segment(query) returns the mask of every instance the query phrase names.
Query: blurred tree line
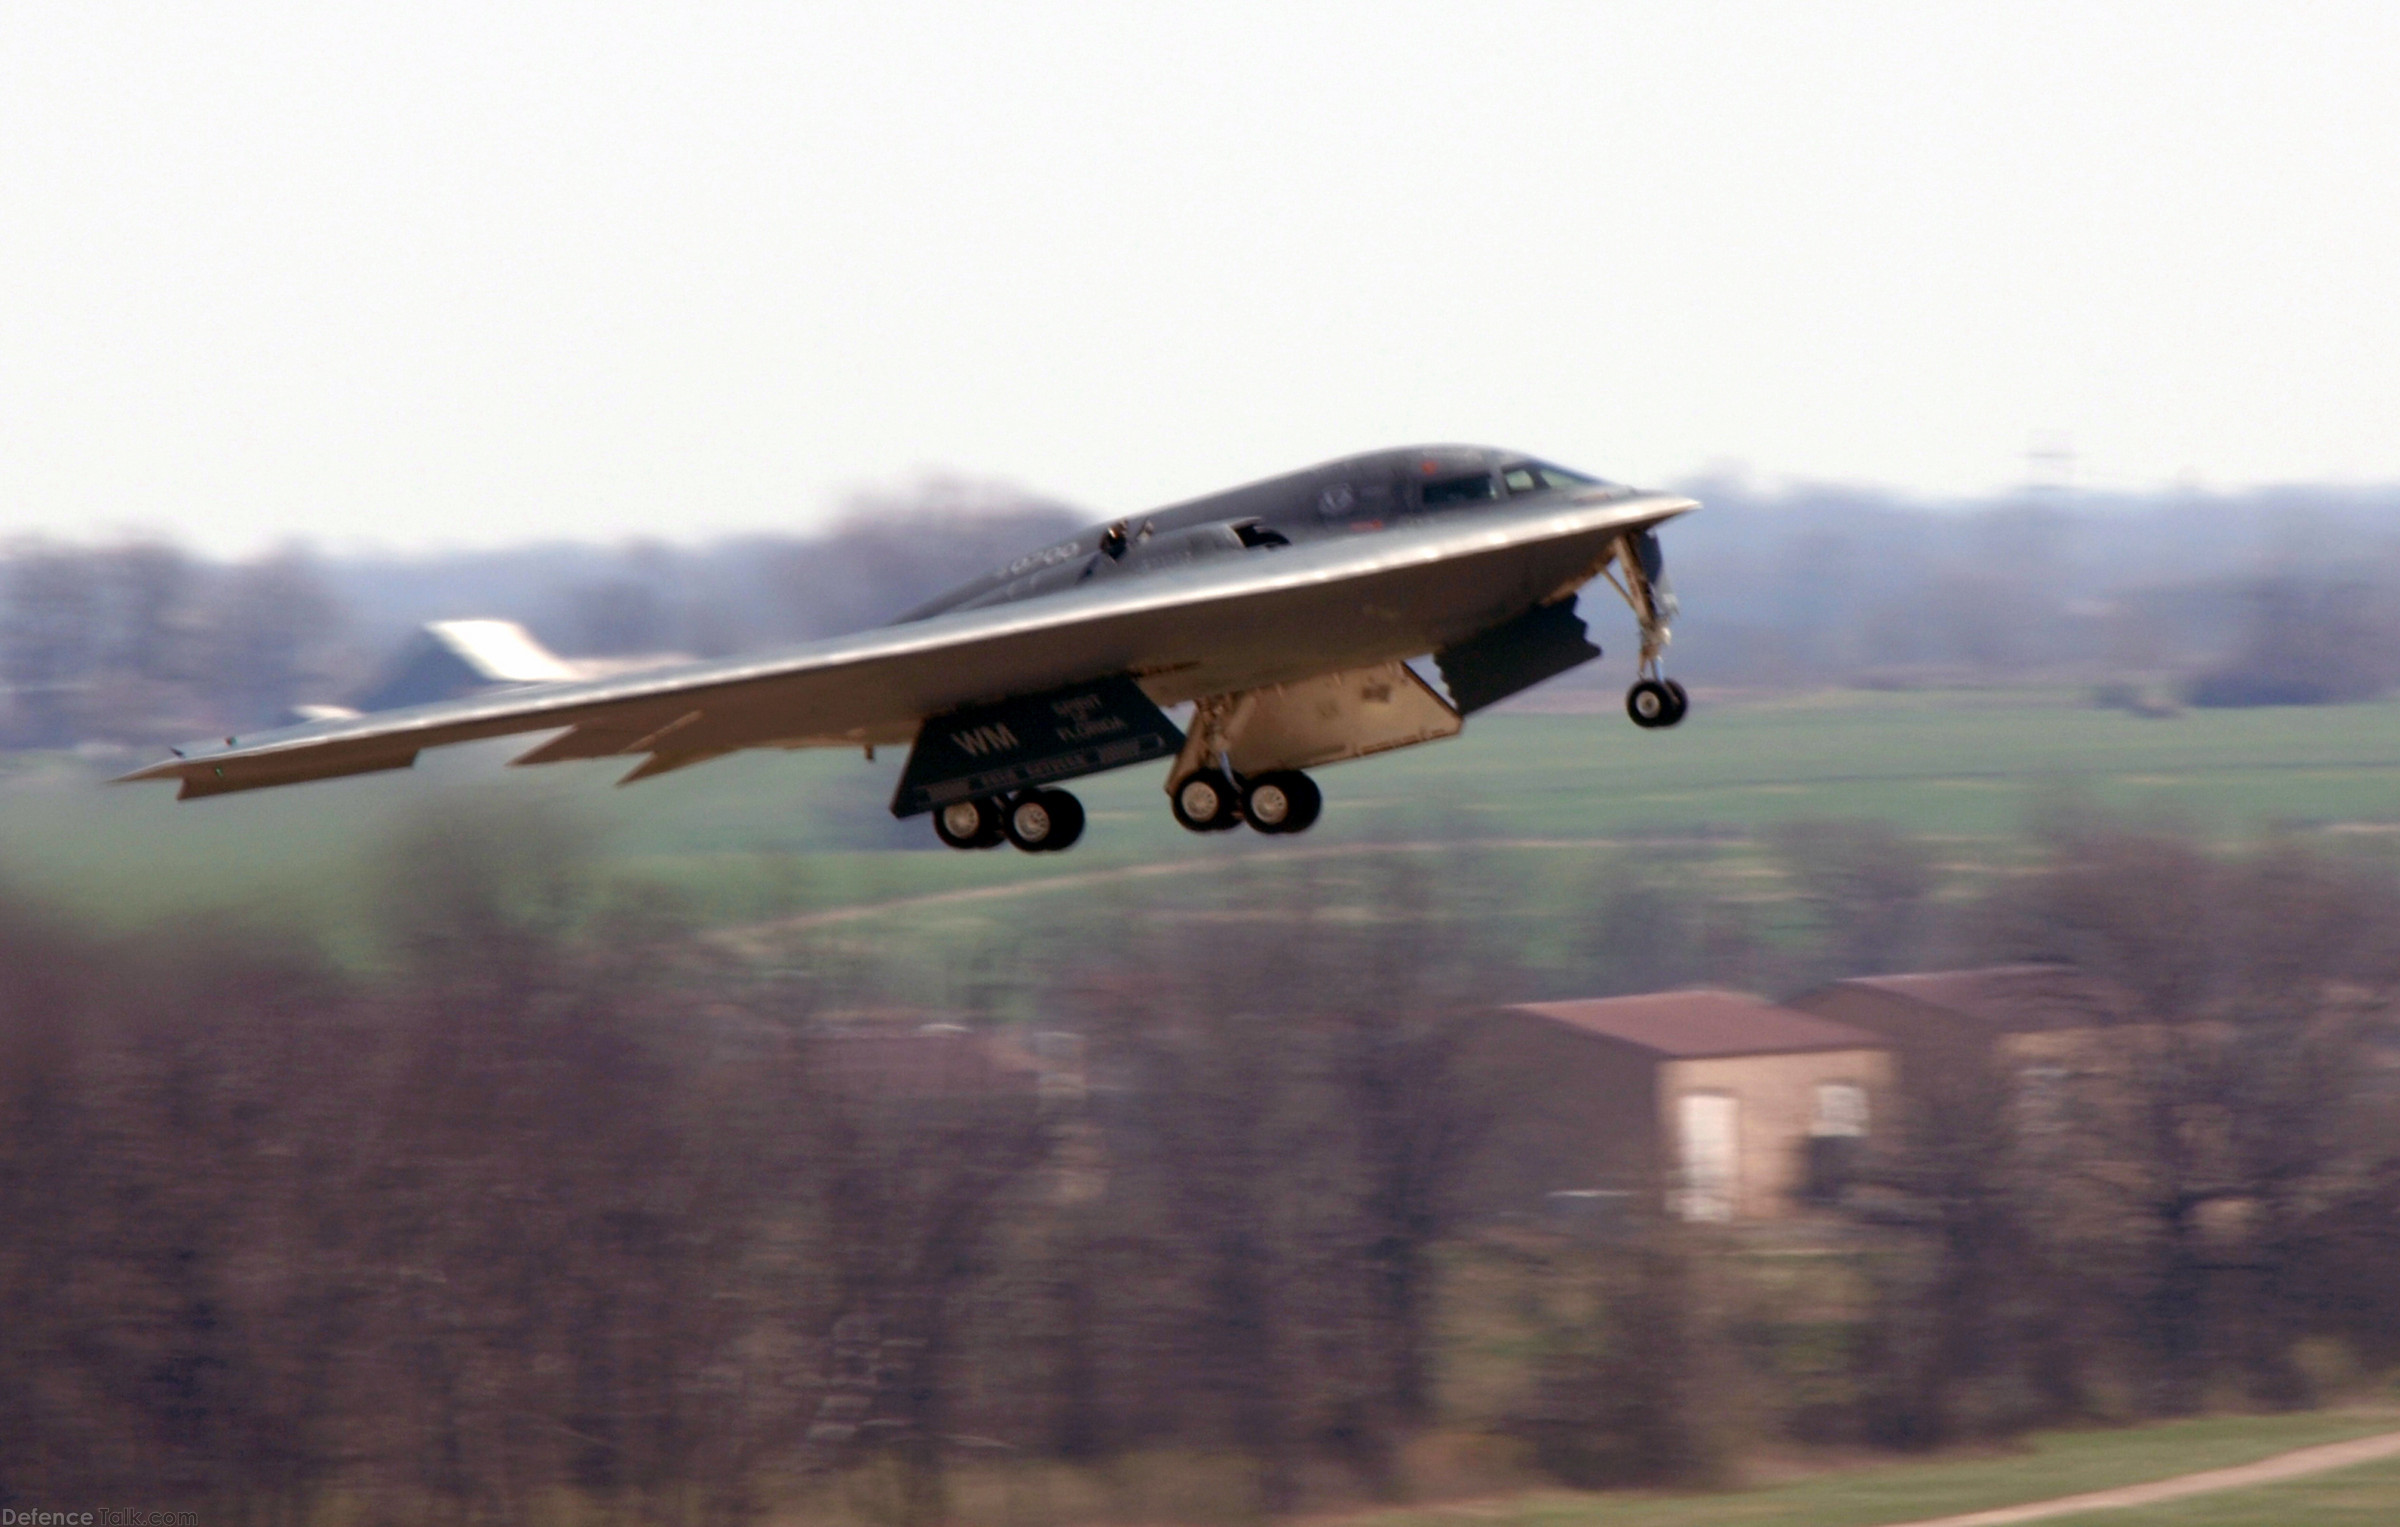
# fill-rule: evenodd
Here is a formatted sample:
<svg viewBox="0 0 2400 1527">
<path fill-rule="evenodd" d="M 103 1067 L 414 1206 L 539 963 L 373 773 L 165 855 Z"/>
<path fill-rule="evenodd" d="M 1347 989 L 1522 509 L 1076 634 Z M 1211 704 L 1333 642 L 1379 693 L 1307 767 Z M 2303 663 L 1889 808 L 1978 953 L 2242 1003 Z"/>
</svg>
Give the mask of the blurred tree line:
<svg viewBox="0 0 2400 1527">
<path fill-rule="evenodd" d="M 2238 495 L 2076 496 L 1939 506 L 1822 489 L 1763 494 L 1731 482 L 1695 485 L 1708 508 L 1669 532 L 1670 567 L 1688 612 L 1675 651 L 1678 672 L 1705 683 L 1753 686 L 2052 681 L 2117 685 L 2118 703 L 2153 709 L 2133 685 L 2197 704 L 2316 704 L 2374 697 L 2400 682 L 2400 497 L 2387 492 L 2289 489 Z M 865 628 L 1098 516 L 987 484 L 939 480 L 853 499 L 827 529 L 812 536 L 754 536 L 687 548 L 654 541 L 610 548 L 565 544 L 415 558 L 319 558 L 294 550 L 227 566 L 152 542 L 94 548 L 22 541 L 0 551 L 0 746 L 56 747 L 97 740 L 149 745 L 279 721 L 294 704 L 343 701 L 426 620 L 473 617 L 513 618 L 568 656 L 719 655 Z M 1590 669 L 1561 683 L 1614 685 Z"/>
<path fill-rule="evenodd" d="M 0 747 L 64 747 L 92 741 L 152 745 L 281 722 L 297 704 L 339 703 L 356 694 L 420 624 L 437 619 L 492 617 L 519 620 L 555 650 L 571 656 L 718 655 L 869 627 L 1080 524 L 1084 516 L 994 485 L 933 480 L 896 493 L 859 495 L 817 536 L 750 537 L 686 549 L 645 542 L 610 550 L 569 544 L 430 557 L 327 559 L 296 548 L 233 564 L 207 562 L 158 541 L 96 547 L 27 540 L 0 547 Z"/>
<path fill-rule="evenodd" d="M 170 1500 L 241 1520 L 1090 1520 L 1261 1513 L 1473 1484 L 1710 1481 L 1763 1441 L 1922 1447 L 2060 1421 L 2311 1403 L 2322 1384 L 2400 1364 L 2400 1104 L 2392 1022 L 2400 899 L 2386 871 L 2275 844 L 2228 856 L 2101 821 L 2061 824 L 2031 871 L 1966 904 L 1933 897 L 1921 850 L 1881 829 L 1817 824 L 1781 843 L 1804 927 L 1656 878 L 1603 900 L 1564 980 L 1580 993 L 1697 981 L 1783 985 L 1940 959 L 2070 959 L 2129 995 L 2095 1042 L 2035 1074 L 1981 1051 L 1918 1068 L 1854 1195 L 1799 1247 L 1635 1212 L 1607 1236 L 1480 1213 L 1469 1168 L 1511 1095 L 1470 1061 L 1474 1005 L 1547 995 L 1451 901 L 1451 875 L 1394 868 L 1347 887 L 1238 885 L 1219 907 L 1080 927 L 1088 957 L 1031 973 L 1006 1005 L 902 1023 L 839 948 L 770 969 L 736 962 L 646 902 L 618 898 L 542 823 L 468 813 L 411 831 L 390 850 L 378 962 L 346 965 L 259 931 L 214 924 L 112 938 L 62 924 L 20 895 L 0 909 L 0 1504 Z"/>
<path fill-rule="evenodd" d="M 2400 495 L 2389 489 L 2273 488 L 2226 495 L 2177 490 L 2140 494 L 2033 492 L 1984 502 L 1936 505 L 1853 491 L 1805 488 L 1769 493 L 1727 480 L 1690 485 L 1706 507 L 1668 531 L 1669 557 L 1687 615 L 1674 650 L 1685 676 L 1741 685 L 1988 683 L 2035 678 L 2086 683 L 2134 681 L 2195 704 L 2285 704 L 2353 700 L 2384 692 L 2400 679 Z"/>
</svg>

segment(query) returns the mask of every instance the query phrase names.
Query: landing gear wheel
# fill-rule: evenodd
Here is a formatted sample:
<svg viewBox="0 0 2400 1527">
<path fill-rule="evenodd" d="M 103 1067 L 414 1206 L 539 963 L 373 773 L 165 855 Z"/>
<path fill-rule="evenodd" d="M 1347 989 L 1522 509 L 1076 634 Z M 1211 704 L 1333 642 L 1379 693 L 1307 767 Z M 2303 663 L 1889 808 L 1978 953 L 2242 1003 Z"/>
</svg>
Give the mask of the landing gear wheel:
<svg viewBox="0 0 2400 1527">
<path fill-rule="evenodd" d="M 1053 822 L 1052 838 L 1045 845 L 1045 852 L 1063 852 L 1079 840 L 1086 823 L 1085 811 L 1077 797 L 1065 791 L 1051 790 L 1045 792 Z"/>
<path fill-rule="evenodd" d="M 954 849 L 967 850 L 991 848 L 1003 841 L 1006 833 L 1000 802 L 988 799 L 969 799 L 942 806 L 933 813 L 935 832 L 944 844 Z"/>
<path fill-rule="evenodd" d="M 1670 726 L 1677 724 L 1684 718 L 1689 708 L 1689 699 L 1685 688 L 1678 682 L 1670 678 L 1661 680 L 1662 685 L 1668 692 L 1673 702 L 1672 717 L 1666 724 Z"/>
<path fill-rule="evenodd" d="M 1188 830 L 1202 833 L 1226 830 L 1239 822 L 1238 796 L 1232 783 L 1220 770 L 1204 767 L 1188 775 L 1176 785 L 1171 797 L 1171 808 L 1176 821 Z"/>
<path fill-rule="evenodd" d="M 1243 815 L 1255 831 L 1265 834 L 1290 834 L 1305 831 L 1319 816 L 1323 800 L 1319 789 L 1305 773 L 1287 770 L 1266 773 L 1248 781 L 1243 798 Z"/>
<path fill-rule="evenodd" d="M 1673 681 L 1643 679 L 1629 689 L 1626 701 L 1627 714 L 1637 726 L 1647 729 L 1671 727 L 1682 719 L 1688 709 L 1688 697 L 1681 686 Z"/>
<path fill-rule="evenodd" d="M 1006 838 L 1017 848 L 1028 853 L 1061 851 L 1071 845 L 1081 835 L 1085 814 L 1076 798 L 1061 790 L 1041 790 L 1027 793 L 1009 805 L 1002 819 Z"/>
</svg>

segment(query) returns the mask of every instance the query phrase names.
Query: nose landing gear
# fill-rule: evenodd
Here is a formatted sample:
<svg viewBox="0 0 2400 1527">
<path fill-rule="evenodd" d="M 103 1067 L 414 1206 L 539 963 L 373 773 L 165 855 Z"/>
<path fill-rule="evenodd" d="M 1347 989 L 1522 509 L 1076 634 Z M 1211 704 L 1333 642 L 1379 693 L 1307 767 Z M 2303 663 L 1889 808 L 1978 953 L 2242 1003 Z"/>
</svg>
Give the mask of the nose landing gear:
<svg viewBox="0 0 2400 1527">
<path fill-rule="evenodd" d="M 1620 539 L 1600 572 L 1626 600 L 1637 620 L 1641 640 L 1636 682 L 1627 692 L 1626 707 L 1630 720 L 1643 729 L 1671 728 L 1681 721 L 1689 709 L 1689 699 L 1682 685 L 1662 675 L 1659 658 L 1672 636 L 1668 622 L 1677 611 L 1677 601 L 1665 586 L 1663 562 L 1654 532 L 1646 530 Z"/>
<path fill-rule="evenodd" d="M 986 849 L 1007 842 L 1026 852 L 1057 852 L 1068 848 L 1081 836 L 1086 816 L 1077 798 L 1061 790 L 1031 790 L 1008 800 L 991 797 L 952 802 L 932 813 L 937 836 L 946 846 L 963 850 Z"/>
<path fill-rule="evenodd" d="M 1688 697 L 1682 685 L 1672 679 L 1642 678 L 1628 690 L 1626 702 L 1627 714 L 1637 726 L 1647 729 L 1672 727 L 1683 719 L 1688 709 Z"/>
</svg>

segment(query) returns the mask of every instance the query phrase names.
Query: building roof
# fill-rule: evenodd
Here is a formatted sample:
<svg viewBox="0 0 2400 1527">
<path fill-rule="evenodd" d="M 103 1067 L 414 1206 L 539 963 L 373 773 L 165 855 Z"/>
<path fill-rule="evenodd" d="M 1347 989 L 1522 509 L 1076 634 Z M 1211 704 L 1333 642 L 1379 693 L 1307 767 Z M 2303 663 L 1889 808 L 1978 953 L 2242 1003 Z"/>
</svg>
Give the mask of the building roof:
<svg viewBox="0 0 2400 1527">
<path fill-rule="evenodd" d="M 1617 998 L 1524 1004 L 1508 1009 L 1538 1016 L 1594 1035 L 1632 1045 L 1670 1059 L 1886 1048 L 1886 1040 L 1863 1029 L 1781 1007 L 1749 994 L 1718 989 L 1697 989 Z"/>
<path fill-rule="evenodd" d="M 520 624 L 498 619 L 464 619 L 432 622 L 423 628 L 424 633 L 486 682 L 498 684 L 557 682 L 581 677 L 579 669 L 549 652 Z"/>
<path fill-rule="evenodd" d="M 507 620 L 442 620 L 422 626 L 353 702 L 355 710 L 375 711 L 456 698 L 501 686 L 562 681 L 583 676 L 579 668 L 549 652 L 525 628 Z"/>
<path fill-rule="evenodd" d="M 2069 966 L 2056 964 L 2019 964 L 1968 969 L 1854 978 L 1834 983 L 1832 989 L 1856 989 L 1910 1001 L 1956 1014 L 2004 1032 L 2090 1027 L 2123 1017 L 2127 1004 L 2124 993 Z"/>
</svg>

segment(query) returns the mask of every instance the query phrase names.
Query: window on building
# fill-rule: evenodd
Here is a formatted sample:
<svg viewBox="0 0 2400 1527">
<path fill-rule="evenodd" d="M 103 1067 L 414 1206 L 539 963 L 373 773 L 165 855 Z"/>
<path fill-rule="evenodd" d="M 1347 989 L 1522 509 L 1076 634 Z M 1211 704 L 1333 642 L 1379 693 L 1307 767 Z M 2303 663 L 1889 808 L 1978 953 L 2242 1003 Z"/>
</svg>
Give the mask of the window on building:
<svg viewBox="0 0 2400 1527">
<path fill-rule="evenodd" d="M 1861 1149 L 1868 1129 L 1868 1104 L 1865 1089 L 1854 1082 L 1817 1083 L 1805 1154 L 1804 1179 L 1800 1195 L 1806 1202 L 1829 1204 L 1838 1202 L 1856 1176 Z"/>
<path fill-rule="evenodd" d="M 2053 1063 L 2038 1062 L 2022 1066 L 2018 1072 L 2016 1101 L 2020 1125 L 2029 1133 L 2045 1134 L 2057 1132 L 2065 1122 L 2066 1094 L 2070 1076 L 2066 1067 Z"/>
<path fill-rule="evenodd" d="M 1815 1087 L 1815 1104 L 1810 1133 L 1816 1137 L 1864 1137 L 1868 1132 L 1868 1099 L 1863 1087 L 1853 1082 L 1826 1082 Z"/>
</svg>

